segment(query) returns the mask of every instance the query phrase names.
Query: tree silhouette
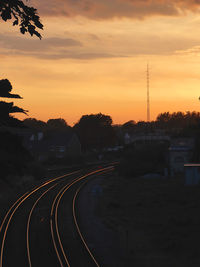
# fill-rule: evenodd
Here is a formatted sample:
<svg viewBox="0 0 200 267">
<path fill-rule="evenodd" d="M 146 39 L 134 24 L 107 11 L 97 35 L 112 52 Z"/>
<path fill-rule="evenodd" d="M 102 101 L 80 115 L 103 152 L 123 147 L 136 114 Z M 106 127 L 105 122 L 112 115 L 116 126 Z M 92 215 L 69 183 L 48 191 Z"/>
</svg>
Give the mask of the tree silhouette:
<svg viewBox="0 0 200 267">
<path fill-rule="evenodd" d="M 71 128 L 64 119 L 60 118 L 56 118 L 58 119 L 49 119 L 47 122 L 47 126 L 48 130 L 57 131 L 65 131 L 70 129 Z"/>
<path fill-rule="evenodd" d="M 23 138 L 19 136 L 12 133 L 13 128 L 9 127 L 24 127 L 21 121 L 13 117 L 9 114 L 18 113 L 22 113 L 27 114 L 27 111 L 17 106 L 15 106 L 13 102 L 8 103 L 4 101 L 0 101 L 0 159 L 1 179 L 3 179 L 7 176 L 12 175 L 22 175 L 25 171 L 26 167 L 32 158 L 29 152 L 23 147 L 22 139 Z M 0 97 L 7 98 L 16 98 L 21 99 L 21 96 L 15 94 L 11 94 L 12 86 L 8 79 L 2 79 L 0 82 Z"/>
<path fill-rule="evenodd" d="M 0 0 L 0 17 L 5 21 L 13 19 L 13 26 L 18 25 L 19 25 L 20 31 L 23 34 L 27 32 L 32 36 L 35 35 L 41 39 L 41 34 L 36 30 L 39 29 L 43 29 L 43 25 L 40 21 L 40 18 L 37 13 L 37 9 L 34 9 L 36 8 L 25 5 L 23 1 L 19 0 Z"/>
<path fill-rule="evenodd" d="M 189 112 L 189 111 L 185 113 L 180 111 L 178 112 L 172 112 L 174 113 L 165 112 L 158 115 L 156 121 L 157 125 L 161 127 L 162 128 L 183 128 L 197 126 L 199 127 L 200 123 L 200 113 L 198 112 Z"/>
<path fill-rule="evenodd" d="M 74 128 L 78 134 L 79 137 L 81 141 L 81 143 L 84 149 L 100 149 L 113 145 L 115 142 L 115 132 L 112 126 L 112 119 L 110 116 L 99 113 L 98 114 L 94 114 L 86 115 L 82 116 L 78 123 L 74 126 Z"/>
<path fill-rule="evenodd" d="M 135 129 L 136 123 L 134 120 L 131 120 L 127 122 L 122 125 L 122 129 L 123 129 L 128 132 L 131 131 L 133 131 Z"/>
<path fill-rule="evenodd" d="M 42 131 L 45 129 L 46 129 L 46 123 L 44 121 L 38 120 L 34 118 L 27 118 L 23 120 L 23 124 L 27 127 L 33 130 Z"/>
<path fill-rule="evenodd" d="M 12 117 L 10 114 L 15 113 L 22 113 L 27 114 L 27 110 L 25 110 L 17 106 L 16 105 L 15 107 L 13 102 L 7 103 L 9 102 L 0 101 L 0 115 L 1 113 L 0 120 L 0 125 L 7 126 L 16 126 L 17 123 L 20 124 L 20 121 Z M 23 98 L 16 94 L 11 94 L 12 86 L 8 79 L 4 79 L 0 80 L 0 97 L 7 98 L 18 98 L 20 99 Z"/>
</svg>

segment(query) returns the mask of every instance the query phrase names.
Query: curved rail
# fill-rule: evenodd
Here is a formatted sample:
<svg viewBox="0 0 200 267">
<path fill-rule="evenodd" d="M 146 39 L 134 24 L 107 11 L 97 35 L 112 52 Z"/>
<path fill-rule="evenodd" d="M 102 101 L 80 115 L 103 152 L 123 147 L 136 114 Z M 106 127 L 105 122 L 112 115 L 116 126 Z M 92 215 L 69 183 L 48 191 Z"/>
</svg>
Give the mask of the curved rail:
<svg viewBox="0 0 200 267">
<path fill-rule="evenodd" d="M 31 211 L 30 211 L 27 223 L 27 229 L 26 233 L 27 239 L 26 237 L 27 243 L 27 253 L 29 265 L 30 267 L 32 266 L 30 253 L 29 238 L 30 224 L 31 218 L 33 211 L 35 208 L 40 199 L 58 184 L 57 182 L 56 184 L 55 184 L 49 188 L 44 192 L 40 196 L 35 202 L 33 206 L 32 207 Z"/>
<path fill-rule="evenodd" d="M 109 167 L 108 167 L 93 171 L 81 177 L 76 179 L 62 188 L 59 192 L 54 200 L 51 211 L 51 217 L 53 218 L 54 211 L 55 209 L 54 224 L 55 222 L 56 233 L 58 240 L 59 245 L 62 252 L 62 255 L 59 254 L 57 246 L 56 247 L 55 237 L 53 229 L 53 223 L 51 219 L 51 232 L 55 250 L 58 257 L 60 263 L 62 267 L 65 266 L 62 261 L 61 258 L 63 256 L 65 260 L 65 265 L 66 263 L 68 267 L 70 267 L 70 264 L 63 247 L 62 241 L 61 240 L 59 231 L 58 226 L 58 207 L 62 198 L 65 193 L 71 186 L 80 181 L 94 174 L 100 174 L 106 171 L 113 170 L 113 166 Z M 98 267 L 99 267 L 99 265 L 90 251 L 88 247 L 81 234 L 81 233 L 76 220 L 75 224 L 78 232 L 86 248 L 92 259 Z M 85 181 L 84 185 L 86 183 Z"/>
<path fill-rule="evenodd" d="M 28 199 L 36 192 L 44 187 L 49 185 L 50 187 L 43 192 L 35 201 L 29 213 L 28 218 L 26 232 L 26 245 L 27 249 L 28 263 L 30 267 L 32 266 L 31 258 L 30 245 L 30 227 L 31 217 L 36 206 L 41 198 L 51 190 L 63 181 L 61 179 L 80 172 L 80 171 L 75 171 L 49 180 L 27 192 L 17 199 L 14 203 L 9 209 L 4 217 L 0 227 L 0 234 L 3 233 L 1 246 L 0 251 L 0 267 L 4 266 L 3 265 L 4 248 L 8 229 L 12 219 L 14 215 L 21 205 Z M 58 208 L 62 198 L 66 191 L 70 188 L 75 184 L 95 174 L 100 174 L 108 171 L 113 170 L 113 165 L 108 167 L 99 169 L 88 173 L 80 177 L 73 178 L 73 180 L 67 182 L 59 191 L 54 199 L 51 209 L 51 215 L 50 222 L 51 234 L 53 241 L 54 248 L 61 266 L 62 267 L 66 266 L 70 267 L 70 264 L 65 253 L 61 239 L 59 231 L 58 222 Z M 99 265 L 88 247 L 82 235 L 77 222 L 75 211 L 75 203 L 77 195 L 81 188 L 87 181 L 79 187 L 75 194 L 73 198 L 72 210 L 76 229 L 83 243 L 94 263 L 99 267 Z M 57 182 L 55 184 L 51 185 L 53 182 Z M 56 243 L 55 237 L 58 241 Z"/>
<path fill-rule="evenodd" d="M 77 221 L 77 218 L 75 210 L 75 204 L 77 196 L 82 187 L 87 183 L 87 181 L 85 182 L 81 185 L 80 186 L 77 190 L 74 196 L 73 201 L 73 216 L 74 220 L 77 230 L 78 233 L 86 249 L 91 257 L 95 263 L 97 267 L 101 267 L 100 266 L 92 253 L 87 244 L 84 237 L 83 236 L 83 235 L 80 230 L 80 228 Z M 115 169 L 113 168 L 111 169 L 109 170 L 111 170 Z M 110 171 L 108 170 L 104 172 Z M 102 175 L 102 172 L 101 173 Z"/>
<path fill-rule="evenodd" d="M 18 208 L 20 207 L 22 203 L 37 191 L 42 188 L 49 184 L 58 180 L 74 174 L 80 172 L 80 169 L 79 171 L 75 171 L 55 178 L 54 179 L 50 179 L 42 184 L 43 185 L 38 186 L 31 191 L 32 192 L 27 192 L 24 194 L 18 199 L 15 202 L 10 208 L 6 214 L 2 222 L 0 229 L 1 233 L 4 226 L 5 224 L 5 229 L 3 235 L 1 247 L 0 260 L 0 267 L 4 266 L 3 265 L 3 257 L 5 241 L 9 225 L 10 225 L 11 220 L 13 217 Z M 7 218 L 8 220 L 6 224 L 6 222 Z"/>
</svg>

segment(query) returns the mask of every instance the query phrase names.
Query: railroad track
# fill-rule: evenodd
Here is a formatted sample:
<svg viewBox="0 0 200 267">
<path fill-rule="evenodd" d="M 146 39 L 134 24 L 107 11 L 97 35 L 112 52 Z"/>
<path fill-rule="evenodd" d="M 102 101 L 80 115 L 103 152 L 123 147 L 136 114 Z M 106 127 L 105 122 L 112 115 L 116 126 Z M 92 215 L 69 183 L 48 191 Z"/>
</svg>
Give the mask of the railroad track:
<svg viewBox="0 0 200 267">
<path fill-rule="evenodd" d="M 41 185 L 34 188 L 23 195 L 10 207 L 3 220 L 0 227 L 0 267 L 21 266 L 19 267 L 36 266 L 38 267 L 43 266 L 88 266 L 100 266 L 90 250 L 80 230 L 77 219 L 75 208 L 76 198 L 82 186 L 91 178 L 102 173 L 112 171 L 114 167 L 109 167 L 103 168 L 81 175 L 79 170 L 47 181 Z"/>
</svg>

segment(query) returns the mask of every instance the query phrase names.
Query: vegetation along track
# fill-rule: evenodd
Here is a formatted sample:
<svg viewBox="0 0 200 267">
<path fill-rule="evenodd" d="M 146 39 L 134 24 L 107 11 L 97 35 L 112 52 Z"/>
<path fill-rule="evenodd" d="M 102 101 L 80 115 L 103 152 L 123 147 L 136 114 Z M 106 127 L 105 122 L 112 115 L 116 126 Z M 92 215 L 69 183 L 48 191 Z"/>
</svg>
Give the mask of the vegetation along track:
<svg viewBox="0 0 200 267">
<path fill-rule="evenodd" d="M 66 255 L 68 252 L 69 244 L 66 245 L 66 241 L 64 238 L 64 245 L 58 227 L 63 228 L 63 218 L 58 218 L 58 211 L 64 204 L 60 205 L 60 201 L 66 203 L 63 197 L 67 191 L 68 191 L 73 204 L 74 206 L 74 195 L 77 194 L 77 186 L 80 187 L 80 183 L 85 183 L 84 179 L 88 178 L 106 171 L 110 171 L 114 167 L 106 167 L 108 168 L 103 168 L 90 172 L 85 175 L 77 177 L 79 170 L 47 181 L 41 185 L 36 187 L 30 191 L 27 192 L 22 196 L 10 207 L 3 220 L 0 227 L 0 267 L 19 266 L 44 266 L 44 260 L 48 257 L 45 262 L 46 262 L 48 266 L 76 266 L 73 262 L 73 256 L 68 259 Z M 48 233 L 51 238 L 50 242 L 46 238 L 42 238 L 43 234 L 47 229 L 40 231 L 39 235 L 41 240 L 36 243 L 31 242 L 36 232 L 30 229 L 35 229 L 34 223 L 31 223 L 34 219 L 33 215 L 40 202 L 50 194 L 54 197 L 52 201 L 46 200 L 51 209 L 50 220 L 50 232 L 48 226 Z M 67 216 L 73 218 L 75 226 L 69 225 L 69 229 L 67 229 L 70 233 L 74 231 L 74 227 L 76 227 L 76 231 L 80 237 L 79 240 L 79 246 L 84 245 L 88 253 L 87 253 L 92 260 L 92 264 L 98 266 L 88 247 L 86 247 L 86 243 L 81 235 L 77 222 L 74 211 L 74 208 L 71 204 L 71 212 L 69 207 Z M 40 242 L 45 242 L 45 247 L 51 246 L 52 248 L 45 253 L 43 253 L 37 256 L 38 249 L 37 247 Z M 72 252 L 70 254 L 79 254 L 79 252 Z M 25 248 L 20 250 L 20 247 L 24 247 Z M 53 253 L 55 257 L 51 257 Z M 37 263 L 41 260 L 41 264 Z M 69 238 L 69 239 L 71 243 L 71 238 Z M 81 239 L 84 242 L 80 242 Z M 49 226 L 49 221 L 47 225 Z"/>
</svg>

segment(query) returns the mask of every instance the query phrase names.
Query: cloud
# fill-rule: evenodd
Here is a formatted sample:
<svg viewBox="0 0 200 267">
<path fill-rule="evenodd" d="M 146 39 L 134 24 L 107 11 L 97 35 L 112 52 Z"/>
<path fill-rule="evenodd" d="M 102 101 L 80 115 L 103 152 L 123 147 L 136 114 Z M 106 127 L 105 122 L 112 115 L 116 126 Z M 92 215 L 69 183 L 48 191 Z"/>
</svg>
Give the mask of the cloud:
<svg viewBox="0 0 200 267">
<path fill-rule="evenodd" d="M 18 37 L 11 35 L 6 35 L 0 34 L 0 42 L 2 46 L 4 49 L 8 49 L 16 51 L 32 52 L 43 51 L 59 49 L 65 47 L 81 47 L 82 43 L 76 40 L 69 38 L 60 38 L 56 37 L 46 38 L 39 40 L 31 38 L 26 38 Z"/>
<path fill-rule="evenodd" d="M 87 46 L 86 48 L 81 42 L 71 38 L 59 38 L 57 37 L 45 38 L 40 41 L 39 39 L 34 39 L 30 38 L 28 39 L 21 37 L 17 37 L 12 35 L 8 35 L 0 34 L 0 48 L 1 46 L 0 53 L 1 57 L 4 56 L 24 56 L 33 57 L 41 59 L 52 60 L 67 59 L 75 59 L 86 60 L 104 58 L 123 57 L 113 53 L 101 51 L 97 48 L 90 52 Z M 91 35 L 91 38 L 95 40 L 99 38 L 95 35 Z"/>
<path fill-rule="evenodd" d="M 181 55 L 191 55 L 200 56 L 200 46 L 198 45 L 199 46 L 194 46 L 194 47 L 183 50 L 178 50 L 174 53 Z"/>
<path fill-rule="evenodd" d="M 52 16 L 64 16 L 71 17 L 80 15 L 86 17 L 93 19 L 108 19 L 116 17 L 125 17 L 142 19 L 146 17 L 155 15 L 170 16 L 176 16 L 184 13 L 188 11 L 194 12 L 199 11 L 200 5 L 200 0 L 135 0 L 49 0 L 47 5 L 45 1 L 38 0 L 34 0 L 30 3 L 36 7 L 41 15 Z"/>
<path fill-rule="evenodd" d="M 139 33 L 135 34 L 133 39 L 128 35 L 121 33 L 122 34 L 112 36 L 111 39 L 101 34 L 101 39 L 95 34 L 90 34 L 85 38 L 90 40 L 85 40 L 80 36 L 81 41 L 75 40 L 78 38 L 59 38 L 57 37 L 45 38 L 40 41 L 39 39 L 28 39 L 21 37 L 16 37 L 12 35 L 6 35 L 0 34 L 0 53 L 5 56 L 13 56 L 32 57 L 40 59 L 49 60 L 74 59 L 81 60 L 88 60 L 112 58 L 118 58 L 135 57 L 141 55 L 167 55 L 192 53 L 197 52 L 199 45 L 199 38 L 189 38 L 186 36 L 169 36 L 152 33 L 145 34 Z"/>
<path fill-rule="evenodd" d="M 197 37 L 190 38 L 186 36 L 181 36 L 167 35 L 151 34 L 149 33 L 145 35 L 140 35 L 138 34 L 135 39 L 128 39 L 128 36 L 124 39 L 119 40 L 119 46 L 122 50 L 125 46 L 126 48 L 127 54 L 134 56 L 135 55 L 172 55 L 176 53 L 181 50 L 187 50 L 191 48 L 191 47 L 198 46 L 200 42 L 199 43 L 199 38 Z M 118 52 L 120 52 L 120 50 L 118 47 Z"/>
<path fill-rule="evenodd" d="M 64 51 L 56 54 L 38 54 L 37 57 L 39 58 L 51 60 L 65 59 L 71 59 L 88 60 L 99 59 L 112 58 L 116 58 L 125 57 L 127 56 L 111 54 L 107 53 L 89 53 L 85 52 L 81 53 L 75 53 Z"/>
</svg>

